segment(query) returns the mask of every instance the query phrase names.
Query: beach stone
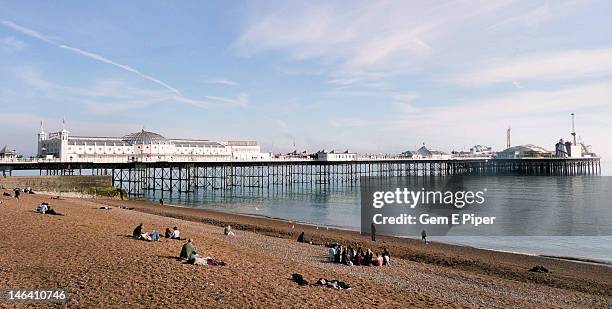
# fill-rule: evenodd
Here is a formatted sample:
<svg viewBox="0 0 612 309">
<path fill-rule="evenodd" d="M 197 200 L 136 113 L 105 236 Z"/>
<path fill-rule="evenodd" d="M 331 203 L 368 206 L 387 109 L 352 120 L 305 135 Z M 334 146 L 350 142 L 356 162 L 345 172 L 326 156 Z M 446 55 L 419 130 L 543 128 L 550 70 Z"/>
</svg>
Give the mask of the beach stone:
<svg viewBox="0 0 612 309">
<path fill-rule="evenodd" d="M 546 273 L 550 272 L 549 271 L 549 270 L 543 266 L 539 265 L 537 265 L 528 270 L 531 272 Z"/>
</svg>

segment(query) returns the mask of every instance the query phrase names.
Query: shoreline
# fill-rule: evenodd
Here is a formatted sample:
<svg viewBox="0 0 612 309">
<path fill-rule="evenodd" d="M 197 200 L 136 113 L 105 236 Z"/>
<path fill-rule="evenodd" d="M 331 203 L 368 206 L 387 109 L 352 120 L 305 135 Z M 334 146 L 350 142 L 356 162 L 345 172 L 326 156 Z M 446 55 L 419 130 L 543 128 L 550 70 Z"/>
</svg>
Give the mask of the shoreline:
<svg viewBox="0 0 612 309">
<path fill-rule="evenodd" d="M 20 201 L 0 196 L 0 225 L 19 227 L 13 237 L 0 238 L 0 288 L 19 288 L 27 281 L 29 287 L 50 288 L 67 288 L 70 292 L 68 307 L 93 306 L 118 307 L 142 306 L 155 307 L 200 307 L 205 304 L 221 307 L 261 306 L 266 307 L 470 307 L 577 307 L 606 308 L 612 301 L 612 267 L 541 257 L 499 252 L 434 242 L 425 246 L 418 240 L 379 236 L 374 243 L 366 236 L 353 231 L 333 229 L 317 229 L 313 226 L 287 221 L 176 206 L 154 204 L 148 201 L 129 200 L 64 198 L 56 200 L 44 195 L 25 195 Z M 218 267 L 187 265 L 175 261 L 183 242 L 166 239 L 156 242 L 138 241 L 130 236 L 135 226 L 144 222 L 146 231 L 153 229 L 161 231 L 168 227 L 180 226 L 181 237 L 193 238 L 199 254 L 223 260 L 228 266 Z M 380 252 L 381 247 L 387 247 L 392 255 L 391 265 L 382 267 L 349 266 L 327 262 L 327 249 L 320 244 L 331 241 Z M 290 280 L 293 273 L 299 273 L 312 282 L 318 278 L 337 279 L 351 284 L 353 290 L 345 291 L 313 286 L 301 287 Z M 34 211 L 36 205 L 44 200 L 65 216 L 40 215 Z M 303 231 L 316 245 L 296 242 L 297 234 Z M 224 236 L 222 227 L 230 223 L 237 236 Z M 529 272 L 530 267 L 541 265 L 549 269 L 548 273 Z M 99 209 L 110 205 L 110 210 Z"/>
<path fill-rule="evenodd" d="M 538 282 L 542 280 L 527 270 L 536 265 L 544 265 L 552 271 L 555 280 L 545 279 L 547 285 L 559 288 L 574 288 L 583 291 L 590 290 L 590 280 L 601 275 L 603 270 L 611 275 L 607 283 L 598 287 L 600 293 L 604 294 L 609 293 L 608 283 L 612 284 L 612 266 L 602 263 L 583 263 L 579 261 L 538 255 L 528 255 L 440 242 L 434 242 L 424 245 L 417 239 L 377 235 L 377 243 L 372 243 L 369 239 L 370 235 L 362 235 L 357 231 L 332 228 L 318 229 L 316 225 L 306 224 L 280 219 L 272 219 L 265 217 L 181 206 L 160 205 L 148 200 L 131 200 L 125 201 L 96 199 L 108 206 L 130 205 L 135 211 L 195 222 L 201 222 L 221 227 L 231 224 L 233 229 L 254 232 L 261 235 L 295 240 L 301 231 L 306 232 L 306 240 L 312 239 L 315 243 L 337 242 L 346 245 L 350 244 L 356 247 L 371 248 L 374 252 L 381 251 L 383 246 L 388 247 L 395 256 L 408 261 L 457 269 L 526 282 Z M 584 281 L 578 280 L 568 280 L 567 276 L 575 276 L 576 269 L 581 269 L 579 272 L 585 275 Z M 562 271 L 557 278 L 560 269 Z"/>
<path fill-rule="evenodd" d="M 340 231 L 352 232 L 361 234 L 359 230 L 346 227 L 328 225 L 324 225 L 302 221 L 264 215 L 242 213 L 204 208 L 191 207 L 186 205 L 176 204 L 168 204 L 160 205 L 148 199 L 136 199 L 133 201 L 138 201 L 150 203 L 153 206 L 163 206 L 173 207 L 181 209 L 199 209 L 213 213 L 225 214 L 264 219 L 312 227 L 318 227 Z M 512 254 L 538 257 L 571 261 L 579 263 L 587 263 L 612 267 L 612 261 L 601 260 L 584 257 L 566 256 L 527 252 L 521 251 L 515 251 L 483 247 L 472 245 L 434 240 L 428 242 L 481 250 Z M 381 235 L 382 236 L 400 239 L 408 239 L 418 241 L 420 241 L 419 237 L 405 236 L 406 237 Z M 81 197 L 85 198 L 89 197 Z"/>
</svg>

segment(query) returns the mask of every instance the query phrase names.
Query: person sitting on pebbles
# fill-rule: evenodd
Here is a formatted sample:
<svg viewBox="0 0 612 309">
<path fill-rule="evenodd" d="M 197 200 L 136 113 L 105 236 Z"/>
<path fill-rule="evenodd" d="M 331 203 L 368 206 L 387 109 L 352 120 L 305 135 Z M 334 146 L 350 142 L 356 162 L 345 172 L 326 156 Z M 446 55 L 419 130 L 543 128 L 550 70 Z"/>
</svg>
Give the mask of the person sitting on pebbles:
<svg viewBox="0 0 612 309">
<path fill-rule="evenodd" d="M 49 205 L 47 210 L 43 212 L 43 214 L 54 215 L 62 216 L 64 215 L 56 211 Z"/>
<path fill-rule="evenodd" d="M 194 245 L 193 244 L 193 240 L 190 238 L 182 247 L 181 251 L 179 256 L 181 260 L 185 260 L 188 261 L 194 259 L 197 255 L 196 249 Z"/>
<path fill-rule="evenodd" d="M 383 257 L 383 265 L 388 266 L 390 262 L 390 253 L 386 247 L 385 248 L 384 246 L 382 255 Z"/>
<path fill-rule="evenodd" d="M 382 256 L 377 252 L 376 253 L 376 257 L 373 262 L 373 265 L 376 266 L 383 266 L 384 260 Z"/>
<path fill-rule="evenodd" d="M 143 230 L 144 226 L 143 223 L 140 223 L 134 230 L 132 236 L 137 239 L 140 239 L 142 234 L 143 234 Z"/>
<path fill-rule="evenodd" d="M 229 236 L 235 236 L 235 233 L 231 230 L 231 226 L 229 225 L 224 228 L 224 235 Z"/>
<path fill-rule="evenodd" d="M 45 214 L 49 208 L 48 203 L 44 202 L 37 207 L 36 212 L 43 214 Z"/>
<path fill-rule="evenodd" d="M 140 223 L 134 230 L 132 236 L 133 237 L 138 240 L 153 241 L 159 241 L 160 239 L 160 235 L 158 231 L 154 230 L 148 233 L 144 232 L 143 231 L 144 227 L 143 223 Z"/>
<path fill-rule="evenodd" d="M 180 236 L 180 232 L 177 226 L 175 226 L 174 225 L 173 230 L 171 234 L 171 237 L 169 238 L 177 240 L 181 240 Z"/>
</svg>

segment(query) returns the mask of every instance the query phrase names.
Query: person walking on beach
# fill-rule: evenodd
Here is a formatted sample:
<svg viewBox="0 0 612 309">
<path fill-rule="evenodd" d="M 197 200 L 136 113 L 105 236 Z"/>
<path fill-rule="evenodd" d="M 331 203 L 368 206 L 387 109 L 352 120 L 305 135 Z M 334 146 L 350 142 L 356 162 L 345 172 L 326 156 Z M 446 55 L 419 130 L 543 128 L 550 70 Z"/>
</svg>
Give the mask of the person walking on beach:
<svg viewBox="0 0 612 309">
<path fill-rule="evenodd" d="M 427 244 L 427 238 L 426 240 L 427 234 L 426 236 L 426 231 L 423 229 L 421 234 L 423 243 L 426 244 Z"/>
<path fill-rule="evenodd" d="M 376 241 L 376 228 L 374 223 L 372 221 L 371 226 L 371 237 L 372 241 Z"/>
<path fill-rule="evenodd" d="M 159 204 L 163 206 L 164 205 L 164 201 L 161 197 L 159 200 Z"/>
<path fill-rule="evenodd" d="M 18 201 L 19 200 L 21 192 L 21 190 L 20 189 L 16 189 L 14 190 L 15 196 L 15 197 Z"/>
</svg>

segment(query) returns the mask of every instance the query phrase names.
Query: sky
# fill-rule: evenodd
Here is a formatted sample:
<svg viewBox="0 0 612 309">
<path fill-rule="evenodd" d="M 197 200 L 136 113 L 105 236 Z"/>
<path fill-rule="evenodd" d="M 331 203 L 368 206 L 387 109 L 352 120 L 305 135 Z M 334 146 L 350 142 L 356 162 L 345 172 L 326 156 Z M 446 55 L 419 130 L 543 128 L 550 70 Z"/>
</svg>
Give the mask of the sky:
<svg viewBox="0 0 612 309">
<path fill-rule="evenodd" d="M 506 147 L 506 128 L 511 127 L 512 144 L 536 144 L 552 150 L 559 138 L 570 139 L 572 113 L 576 114 L 576 134 L 605 160 L 612 157 L 612 65 L 612 2 L 604 1 L 134 1 L 0 1 L 0 145 L 9 145 L 25 155 L 34 154 L 41 120 L 47 132 L 61 130 L 63 118 L 72 135 L 121 136 L 143 129 L 159 133 L 169 138 L 192 138 L 218 140 L 258 140 L 263 151 L 284 152 L 295 150 L 344 149 L 365 153 L 396 153 L 417 148 L 425 142 L 428 148 L 446 151 L 465 150 L 476 144 L 489 145 L 500 151 Z"/>
</svg>

